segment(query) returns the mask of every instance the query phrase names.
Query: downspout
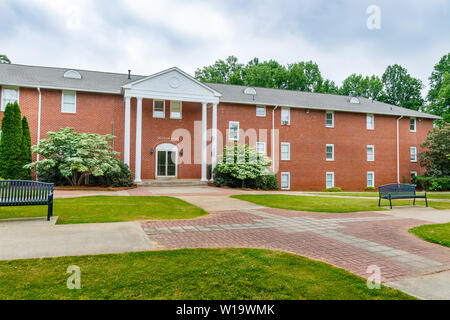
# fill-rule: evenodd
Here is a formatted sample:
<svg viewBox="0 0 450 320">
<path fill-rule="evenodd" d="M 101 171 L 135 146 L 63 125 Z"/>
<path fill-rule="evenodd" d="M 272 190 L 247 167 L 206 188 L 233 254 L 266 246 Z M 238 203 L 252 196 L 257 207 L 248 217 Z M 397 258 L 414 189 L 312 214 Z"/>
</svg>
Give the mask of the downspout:
<svg viewBox="0 0 450 320">
<path fill-rule="evenodd" d="M 274 107 L 272 111 L 272 171 L 275 171 L 275 111 L 278 107 L 278 105 Z"/>
<path fill-rule="evenodd" d="M 401 117 L 397 119 L 397 183 L 400 184 L 400 168 L 399 151 L 399 120 L 400 120 L 405 116 L 401 116 Z"/>
<path fill-rule="evenodd" d="M 37 134 L 37 144 L 38 146 L 40 141 L 41 123 L 41 110 L 42 102 L 41 104 L 42 99 L 41 90 L 39 86 L 37 89 L 39 94 L 38 105 L 38 115 Z M 38 152 L 36 160 L 38 161 L 40 160 L 40 156 Z M 38 176 L 36 173 L 36 180 L 38 180 Z"/>
</svg>

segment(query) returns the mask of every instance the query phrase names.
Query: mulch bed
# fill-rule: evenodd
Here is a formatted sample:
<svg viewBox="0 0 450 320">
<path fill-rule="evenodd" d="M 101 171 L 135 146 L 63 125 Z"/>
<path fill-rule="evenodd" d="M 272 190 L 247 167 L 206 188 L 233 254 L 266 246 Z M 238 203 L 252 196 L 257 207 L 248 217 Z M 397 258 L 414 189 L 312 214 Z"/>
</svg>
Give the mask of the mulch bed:
<svg viewBox="0 0 450 320">
<path fill-rule="evenodd" d="M 56 186 L 55 185 L 54 190 L 67 191 L 120 191 L 134 189 L 138 187 L 135 185 L 131 187 L 110 187 L 90 186 Z"/>
</svg>

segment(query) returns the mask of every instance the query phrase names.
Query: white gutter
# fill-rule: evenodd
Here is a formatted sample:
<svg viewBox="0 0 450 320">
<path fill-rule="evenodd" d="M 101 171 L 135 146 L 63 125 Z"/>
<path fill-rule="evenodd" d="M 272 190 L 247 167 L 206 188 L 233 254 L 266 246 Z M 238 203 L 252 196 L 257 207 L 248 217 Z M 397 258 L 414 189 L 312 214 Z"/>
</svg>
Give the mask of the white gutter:
<svg viewBox="0 0 450 320">
<path fill-rule="evenodd" d="M 39 93 L 38 111 L 38 116 L 37 133 L 37 145 L 39 145 L 40 138 L 41 118 L 41 100 L 42 102 L 41 88 L 39 87 L 37 87 L 37 89 Z M 39 161 L 39 154 L 37 154 L 37 161 Z"/>
<path fill-rule="evenodd" d="M 272 111 L 272 171 L 275 171 L 275 111 L 278 107 L 278 105 L 274 107 Z"/>
<path fill-rule="evenodd" d="M 401 117 L 397 119 L 397 183 L 400 184 L 400 168 L 399 151 L 399 119 L 400 121 L 403 117 L 402 115 Z"/>
</svg>

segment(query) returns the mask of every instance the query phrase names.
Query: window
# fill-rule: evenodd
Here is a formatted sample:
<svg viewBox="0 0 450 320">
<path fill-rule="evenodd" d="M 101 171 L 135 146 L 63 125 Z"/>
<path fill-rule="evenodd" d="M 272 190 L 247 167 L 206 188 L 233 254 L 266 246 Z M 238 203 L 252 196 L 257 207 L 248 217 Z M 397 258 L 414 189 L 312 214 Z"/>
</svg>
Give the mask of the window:
<svg viewBox="0 0 450 320">
<path fill-rule="evenodd" d="M 290 125 L 290 109 L 288 108 L 282 108 L 281 111 L 281 124 L 284 125 Z"/>
<path fill-rule="evenodd" d="M 281 160 L 290 160 L 290 143 L 281 143 Z"/>
<path fill-rule="evenodd" d="M 374 178 L 374 172 L 368 172 L 367 175 L 367 187 L 375 187 Z"/>
<path fill-rule="evenodd" d="M 412 132 L 416 132 L 416 118 L 410 118 L 410 131 Z"/>
<path fill-rule="evenodd" d="M 286 190 L 290 189 L 290 173 L 288 172 L 282 172 L 281 175 L 281 189 Z"/>
<path fill-rule="evenodd" d="M 411 162 L 417 162 L 417 148 L 415 147 L 410 147 L 410 158 Z"/>
<path fill-rule="evenodd" d="M 327 111 L 326 114 L 326 127 L 331 128 L 335 127 L 334 126 L 334 113 L 330 111 Z"/>
<path fill-rule="evenodd" d="M 367 114 L 367 119 L 366 117 L 367 123 L 367 130 L 374 130 L 374 115 L 372 114 Z"/>
<path fill-rule="evenodd" d="M 170 104 L 170 118 L 173 119 L 181 119 L 182 117 L 182 102 L 180 101 L 171 101 Z"/>
<path fill-rule="evenodd" d="M 154 100 L 153 109 L 153 117 L 156 118 L 165 118 L 165 101 L 161 100 Z"/>
<path fill-rule="evenodd" d="M 372 145 L 368 145 L 367 148 L 367 161 L 374 161 L 374 146 Z"/>
<path fill-rule="evenodd" d="M 266 143 L 264 142 L 257 142 L 256 145 L 256 149 L 258 154 L 266 154 Z"/>
<path fill-rule="evenodd" d="M 326 147 L 326 160 L 329 161 L 334 161 L 334 145 L 332 144 L 327 144 Z"/>
<path fill-rule="evenodd" d="M 333 188 L 334 186 L 334 172 L 327 172 L 326 175 L 326 186 L 327 190 L 329 188 Z"/>
<path fill-rule="evenodd" d="M 256 116 L 259 117 L 266 117 L 266 107 L 264 106 L 257 106 L 256 109 Z"/>
<path fill-rule="evenodd" d="M 64 91 L 62 93 L 62 103 L 61 112 L 66 113 L 76 113 L 76 92 Z"/>
<path fill-rule="evenodd" d="M 239 139 L 239 122 L 230 121 L 229 124 L 229 140 L 238 141 Z"/>
<path fill-rule="evenodd" d="M 418 174 L 417 171 L 412 171 L 410 172 L 411 184 L 417 183 L 416 182 L 416 178 Z"/>
<path fill-rule="evenodd" d="M 14 89 L 4 88 L 3 87 L 2 92 L 1 111 L 4 111 L 6 107 L 7 104 L 10 103 L 19 102 L 19 89 Z"/>
</svg>

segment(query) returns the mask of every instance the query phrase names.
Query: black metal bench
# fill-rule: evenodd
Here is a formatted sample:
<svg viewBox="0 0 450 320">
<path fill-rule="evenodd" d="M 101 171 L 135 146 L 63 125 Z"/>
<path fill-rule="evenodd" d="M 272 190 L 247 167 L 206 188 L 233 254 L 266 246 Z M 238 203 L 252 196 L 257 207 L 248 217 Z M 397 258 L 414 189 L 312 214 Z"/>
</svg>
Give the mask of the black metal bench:
<svg viewBox="0 0 450 320">
<path fill-rule="evenodd" d="M 381 203 L 381 199 L 385 199 L 389 200 L 390 204 L 390 208 L 392 209 L 392 199 L 410 199 L 410 198 L 414 199 L 413 205 L 415 205 L 415 198 L 425 198 L 426 206 L 428 207 L 426 191 L 424 195 L 416 195 L 415 185 L 403 184 L 388 184 L 379 187 L 379 208 Z"/>
<path fill-rule="evenodd" d="M 46 183 L 34 181 L 10 180 L 0 180 L 0 207 L 5 206 L 15 206 L 48 205 L 47 221 L 53 214 L 53 195 L 54 183 Z"/>
</svg>

